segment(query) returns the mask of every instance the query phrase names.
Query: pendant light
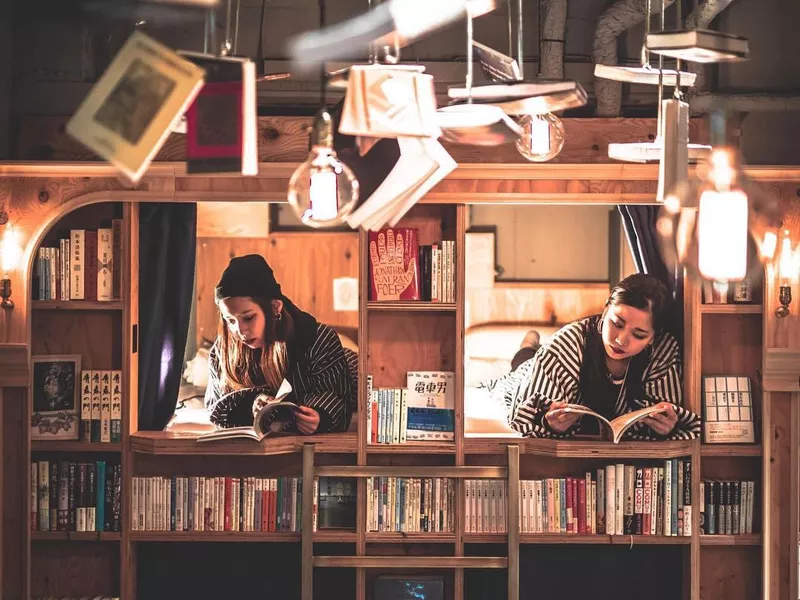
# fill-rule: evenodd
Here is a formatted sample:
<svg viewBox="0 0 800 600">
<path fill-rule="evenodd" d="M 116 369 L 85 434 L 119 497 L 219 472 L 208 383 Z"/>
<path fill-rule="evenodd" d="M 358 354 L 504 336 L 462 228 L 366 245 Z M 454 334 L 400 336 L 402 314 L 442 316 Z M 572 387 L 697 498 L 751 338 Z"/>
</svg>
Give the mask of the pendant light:
<svg viewBox="0 0 800 600">
<path fill-rule="evenodd" d="M 661 161 L 665 147 L 663 88 L 665 84 L 663 64 L 663 57 L 659 56 L 658 68 L 654 71 L 657 77 L 658 92 L 657 109 L 657 128 L 656 137 L 652 142 L 612 143 L 608 145 L 608 156 L 613 159 L 628 162 L 641 163 Z M 688 142 L 688 118 L 685 124 L 686 130 L 679 136 L 686 139 L 686 157 L 688 162 L 696 162 L 706 157 L 711 150 L 710 145 L 692 143 Z M 680 71 L 680 61 L 673 75 L 675 89 L 674 96 L 680 100 L 681 94 L 680 89 L 685 73 Z M 665 26 L 665 16 L 666 0 L 660 0 L 660 27 L 662 31 Z M 650 0 L 647 0 L 647 6 L 648 16 L 646 20 L 646 30 L 649 30 Z M 681 22 L 680 3 L 677 7 L 677 21 Z M 660 189 L 659 194 L 659 202 L 664 198 Z M 691 74 L 692 82 L 695 74 Z"/>
<path fill-rule="evenodd" d="M 722 283 L 741 280 L 755 275 L 762 263 L 773 259 L 777 243 L 777 235 L 781 222 L 780 206 L 777 200 L 743 174 L 737 153 L 731 148 L 724 145 L 724 117 L 718 114 L 712 118 L 712 137 L 717 142 L 709 156 L 698 164 L 693 177 L 679 184 L 666 197 L 657 219 L 656 225 L 662 256 L 671 268 L 685 268 L 690 275 Z"/>
<path fill-rule="evenodd" d="M 594 74 L 598 78 L 636 84 L 677 86 L 679 81 L 688 87 L 692 87 L 696 79 L 696 74 L 691 72 L 681 72 L 679 65 L 675 70 L 669 69 L 653 69 L 650 60 L 650 53 L 647 47 L 647 38 L 650 32 L 650 22 L 652 10 L 651 0 L 647 0 L 645 8 L 644 32 L 640 54 L 641 66 L 636 67 L 596 64 Z M 661 11 L 665 8 L 664 4 L 666 0 L 661 0 Z"/>
<path fill-rule="evenodd" d="M 297 216 L 304 224 L 314 228 L 323 228 L 332 227 L 342 224 L 358 202 L 359 192 L 359 184 L 351 169 L 339 159 L 333 147 L 333 120 L 326 106 L 327 77 L 323 63 L 321 70 L 321 108 L 314 117 L 310 137 L 310 150 L 308 158 L 294 172 L 288 185 L 288 201 Z M 320 28 L 324 28 L 325 18 L 325 0 L 319 0 Z"/>
</svg>

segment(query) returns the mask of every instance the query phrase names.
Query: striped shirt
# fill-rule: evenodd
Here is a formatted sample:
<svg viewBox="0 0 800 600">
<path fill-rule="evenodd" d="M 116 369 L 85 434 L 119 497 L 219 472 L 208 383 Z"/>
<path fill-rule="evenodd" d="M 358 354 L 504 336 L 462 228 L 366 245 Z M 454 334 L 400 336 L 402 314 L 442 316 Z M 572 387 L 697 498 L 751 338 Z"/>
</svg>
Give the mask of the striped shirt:
<svg viewBox="0 0 800 600">
<path fill-rule="evenodd" d="M 313 408 L 321 415 L 317 433 L 345 431 L 349 425 L 357 392 L 357 354 L 343 348 L 337 333 L 329 326 L 314 321 L 315 333 L 297 343 L 289 342 L 289 366 L 286 378 L 292 386 L 295 403 Z M 218 403 L 226 391 L 221 389 L 221 371 L 219 359 L 218 339 L 211 349 L 209 356 L 209 381 L 205 397 L 205 405 L 213 423 L 221 427 L 247 426 L 253 423 L 252 406 L 223 406 Z M 257 384 L 265 382 L 260 372 L 253 375 L 260 380 Z"/>
<path fill-rule="evenodd" d="M 504 377 L 484 383 L 479 386 L 486 389 L 496 398 L 504 401 L 510 426 L 526 436 L 539 437 L 568 438 L 578 433 L 580 421 L 563 433 L 554 432 L 543 417 L 553 402 L 565 402 L 592 406 L 589 401 L 590 391 L 581 389 L 581 371 L 589 328 L 596 328 L 600 317 L 594 316 L 576 321 L 563 327 L 528 360 Z M 677 406 L 678 423 L 670 434 L 663 437 L 642 422 L 635 423 L 624 435 L 625 440 L 693 439 L 700 434 L 700 418 L 682 406 L 682 377 L 679 345 L 670 334 L 664 333 L 657 336 L 652 345 L 652 351 L 641 377 L 641 393 L 631 397 L 626 388 L 631 382 L 625 381 L 614 406 L 614 417 L 661 402 L 669 402 Z"/>
</svg>

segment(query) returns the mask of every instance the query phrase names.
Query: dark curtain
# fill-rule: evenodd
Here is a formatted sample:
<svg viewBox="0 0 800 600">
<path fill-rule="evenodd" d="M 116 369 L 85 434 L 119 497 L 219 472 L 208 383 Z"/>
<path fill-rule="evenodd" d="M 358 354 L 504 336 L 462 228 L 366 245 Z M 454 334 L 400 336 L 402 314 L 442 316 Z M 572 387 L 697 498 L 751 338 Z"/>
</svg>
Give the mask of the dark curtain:
<svg viewBox="0 0 800 600">
<path fill-rule="evenodd" d="M 638 272 L 648 274 L 656 277 L 666 285 L 672 297 L 672 312 L 668 328 L 669 332 L 681 343 L 683 339 L 683 280 L 679 271 L 671 269 L 664 261 L 660 252 L 656 228 L 656 221 L 660 207 L 652 205 L 619 205 L 618 208 L 629 246 Z"/>
<path fill-rule="evenodd" d="M 139 430 L 162 430 L 174 412 L 178 397 L 190 319 L 195 271 L 196 231 L 196 205 L 192 203 L 144 203 L 140 205 L 139 264 Z"/>
</svg>

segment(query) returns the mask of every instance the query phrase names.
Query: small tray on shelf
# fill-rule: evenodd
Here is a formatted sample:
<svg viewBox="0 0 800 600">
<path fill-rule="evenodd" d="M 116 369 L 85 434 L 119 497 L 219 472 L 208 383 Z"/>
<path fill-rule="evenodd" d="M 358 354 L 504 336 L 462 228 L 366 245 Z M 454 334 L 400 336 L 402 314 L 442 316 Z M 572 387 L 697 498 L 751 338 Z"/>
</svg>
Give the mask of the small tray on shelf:
<svg viewBox="0 0 800 600">
<path fill-rule="evenodd" d="M 140 431 L 130 434 L 131 448 L 133 452 L 158 455 L 268 455 L 302 452 L 304 444 L 315 444 L 315 452 L 320 453 L 343 454 L 355 453 L 357 449 L 357 433 L 339 433 L 283 436 L 265 439 L 261 443 L 250 440 L 220 440 L 200 443 L 196 441 L 200 434 L 196 433 L 165 431 Z"/>
</svg>

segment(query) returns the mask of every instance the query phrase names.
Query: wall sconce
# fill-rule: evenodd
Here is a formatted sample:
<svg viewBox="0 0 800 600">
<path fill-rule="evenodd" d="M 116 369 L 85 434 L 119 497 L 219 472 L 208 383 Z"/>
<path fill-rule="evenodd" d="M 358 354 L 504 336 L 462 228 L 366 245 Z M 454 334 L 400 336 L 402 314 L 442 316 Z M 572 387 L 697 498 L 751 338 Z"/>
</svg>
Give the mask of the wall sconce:
<svg viewBox="0 0 800 600">
<path fill-rule="evenodd" d="M 792 300 L 791 286 L 793 282 L 797 280 L 798 270 L 797 262 L 792 249 L 791 241 L 788 230 L 784 230 L 782 237 L 778 256 L 777 275 L 779 290 L 779 298 L 780 306 L 776 308 L 775 313 L 776 317 L 781 318 L 785 317 L 789 315 L 789 306 Z"/>
<path fill-rule="evenodd" d="M 10 224 L 7 224 L 0 240 L 0 274 L 2 274 L 2 279 L 0 279 L 0 297 L 2 300 L 0 307 L 6 310 L 10 310 L 14 308 L 14 303 L 10 299 L 12 292 L 10 274 L 18 268 L 21 256 L 21 252 L 16 232 Z"/>
</svg>

